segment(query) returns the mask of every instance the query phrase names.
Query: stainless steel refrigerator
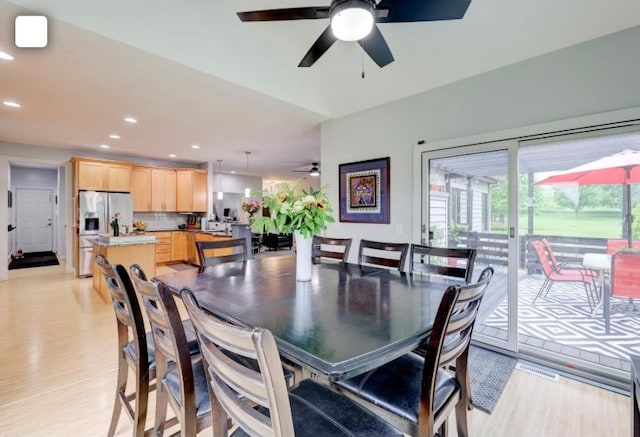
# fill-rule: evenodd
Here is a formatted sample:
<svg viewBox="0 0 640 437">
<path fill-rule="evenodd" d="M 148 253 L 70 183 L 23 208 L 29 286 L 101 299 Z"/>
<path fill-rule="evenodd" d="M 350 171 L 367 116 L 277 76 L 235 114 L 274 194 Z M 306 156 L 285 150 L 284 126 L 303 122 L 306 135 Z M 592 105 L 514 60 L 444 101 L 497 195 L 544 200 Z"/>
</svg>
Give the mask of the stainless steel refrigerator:
<svg viewBox="0 0 640 437">
<path fill-rule="evenodd" d="M 131 225 L 133 222 L 133 207 L 131 194 L 127 193 L 116 193 L 89 191 L 80 191 L 78 200 L 79 210 L 79 276 L 92 276 L 93 248 L 91 241 L 92 236 L 96 237 L 100 234 L 111 232 L 110 224 L 111 220 L 116 213 L 120 213 L 118 221 L 122 229 L 126 225 Z"/>
</svg>

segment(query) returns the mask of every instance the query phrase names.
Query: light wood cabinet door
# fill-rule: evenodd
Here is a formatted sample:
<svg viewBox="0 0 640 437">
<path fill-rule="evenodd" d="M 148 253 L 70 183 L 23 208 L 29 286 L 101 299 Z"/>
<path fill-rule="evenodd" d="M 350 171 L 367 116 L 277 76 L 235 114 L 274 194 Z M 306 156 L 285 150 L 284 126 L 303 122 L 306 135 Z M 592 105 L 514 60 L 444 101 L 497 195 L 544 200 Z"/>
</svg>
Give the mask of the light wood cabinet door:
<svg viewBox="0 0 640 437">
<path fill-rule="evenodd" d="M 188 261 L 187 250 L 187 233 L 180 231 L 174 231 L 171 238 L 172 240 L 171 249 L 172 257 L 171 255 L 172 261 Z"/>
<path fill-rule="evenodd" d="M 176 212 L 176 170 L 158 169 L 151 169 L 151 210 L 155 211 Z"/>
<path fill-rule="evenodd" d="M 193 212 L 193 172 L 190 170 L 176 170 L 176 176 L 177 186 L 176 190 L 177 198 L 177 210 L 183 212 Z"/>
<path fill-rule="evenodd" d="M 121 192 L 131 192 L 131 182 L 132 166 L 125 164 L 116 164 L 109 163 L 105 164 L 106 170 L 106 188 L 108 191 Z"/>
<path fill-rule="evenodd" d="M 79 160 L 76 167 L 77 175 L 77 190 L 92 190 L 122 192 L 131 192 L 131 173 L 132 165 L 124 163 L 122 164 L 116 163 Z"/>
<path fill-rule="evenodd" d="M 177 210 L 181 212 L 206 212 L 207 208 L 207 172 L 202 170 L 192 170 L 176 170 L 177 182 Z"/>
<path fill-rule="evenodd" d="M 206 212 L 208 203 L 208 176 L 206 171 L 200 171 L 196 170 L 193 174 L 193 211 L 198 212 Z"/>
<path fill-rule="evenodd" d="M 106 168 L 103 163 L 88 161 L 78 161 L 76 169 L 77 173 L 77 190 L 97 190 L 102 191 L 106 190 Z"/>
<path fill-rule="evenodd" d="M 132 177 L 132 191 L 133 209 L 137 212 L 147 212 L 152 211 L 151 206 L 151 169 L 143 167 L 134 167 Z"/>
</svg>

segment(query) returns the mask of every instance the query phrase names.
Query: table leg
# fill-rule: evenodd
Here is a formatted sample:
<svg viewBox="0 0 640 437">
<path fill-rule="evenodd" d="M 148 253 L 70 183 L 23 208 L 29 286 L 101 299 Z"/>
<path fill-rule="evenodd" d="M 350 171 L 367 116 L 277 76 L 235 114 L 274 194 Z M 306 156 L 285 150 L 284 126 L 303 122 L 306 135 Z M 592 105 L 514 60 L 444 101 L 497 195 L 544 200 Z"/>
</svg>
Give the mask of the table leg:
<svg viewBox="0 0 640 437">
<path fill-rule="evenodd" d="M 601 301 L 604 301 L 603 308 L 605 328 L 605 334 L 608 335 L 610 334 L 610 291 L 608 286 L 607 288 L 607 283 L 603 278 L 603 288 L 602 290 L 603 296 Z"/>
</svg>

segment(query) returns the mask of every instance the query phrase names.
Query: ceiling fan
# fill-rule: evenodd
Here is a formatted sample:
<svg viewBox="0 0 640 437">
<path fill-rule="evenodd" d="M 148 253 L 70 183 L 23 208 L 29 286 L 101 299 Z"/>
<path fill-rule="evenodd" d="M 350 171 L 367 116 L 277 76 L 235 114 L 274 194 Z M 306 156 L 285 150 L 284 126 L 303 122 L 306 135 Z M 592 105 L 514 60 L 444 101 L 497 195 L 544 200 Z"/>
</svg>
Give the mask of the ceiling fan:
<svg viewBox="0 0 640 437">
<path fill-rule="evenodd" d="M 394 23 L 432 21 L 462 19 L 469 5 L 472 0 L 381 0 L 377 3 L 373 0 L 331 0 L 331 4 L 327 6 L 289 8 L 242 12 L 237 13 L 241 21 L 271 21 L 317 19 L 330 18 L 330 24 L 314 43 L 297 67 L 310 67 L 331 47 L 336 40 L 357 41 L 364 50 L 379 67 L 384 67 L 395 60 L 383 36 L 375 23 Z"/>
<path fill-rule="evenodd" d="M 292 170 L 292 172 L 303 173 L 307 173 L 309 176 L 316 177 L 320 176 L 320 173 L 318 165 L 320 165 L 316 162 L 314 162 L 309 170 Z"/>
</svg>

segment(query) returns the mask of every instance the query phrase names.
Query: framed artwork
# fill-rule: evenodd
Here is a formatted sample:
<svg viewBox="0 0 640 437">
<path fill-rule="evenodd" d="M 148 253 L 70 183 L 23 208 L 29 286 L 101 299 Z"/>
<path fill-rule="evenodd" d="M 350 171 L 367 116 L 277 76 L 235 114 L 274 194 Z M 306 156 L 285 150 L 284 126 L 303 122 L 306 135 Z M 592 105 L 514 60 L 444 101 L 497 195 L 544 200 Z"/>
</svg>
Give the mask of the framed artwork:
<svg viewBox="0 0 640 437">
<path fill-rule="evenodd" d="M 390 223 L 390 157 L 342 164 L 339 165 L 339 208 L 340 222 L 366 223 Z"/>
</svg>

